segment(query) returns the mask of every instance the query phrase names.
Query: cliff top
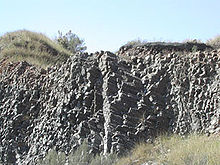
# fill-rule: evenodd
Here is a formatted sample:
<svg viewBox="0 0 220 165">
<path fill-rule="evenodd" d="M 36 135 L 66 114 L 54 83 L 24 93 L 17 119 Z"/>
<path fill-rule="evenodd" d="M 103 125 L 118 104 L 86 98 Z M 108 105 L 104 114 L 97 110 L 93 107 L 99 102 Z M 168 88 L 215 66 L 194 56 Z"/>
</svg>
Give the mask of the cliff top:
<svg viewBox="0 0 220 165">
<path fill-rule="evenodd" d="M 144 49 L 158 51 L 156 52 L 163 51 L 182 51 L 186 52 L 199 51 L 211 50 L 215 49 L 211 46 L 204 43 L 192 42 L 181 43 L 177 42 L 172 42 L 174 43 L 168 42 L 144 42 L 146 43 L 134 44 L 127 44 L 123 46 L 119 49 L 119 52 L 128 51 L 128 50 L 137 49 Z"/>
</svg>

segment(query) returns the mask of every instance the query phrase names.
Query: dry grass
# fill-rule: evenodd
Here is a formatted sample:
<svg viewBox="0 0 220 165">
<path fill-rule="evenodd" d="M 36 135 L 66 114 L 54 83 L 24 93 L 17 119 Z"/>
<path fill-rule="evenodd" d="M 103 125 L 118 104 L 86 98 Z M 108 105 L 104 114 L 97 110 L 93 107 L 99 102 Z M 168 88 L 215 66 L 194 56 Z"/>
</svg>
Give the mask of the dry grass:
<svg viewBox="0 0 220 165">
<path fill-rule="evenodd" d="M 207 44 L 215 48 L 220 48 L 220 35 L 217 35 L 217 36 L 207 41 Z"/>
<path fill-rule="evenodd" d="M 154 143 L 152 144 L 143 143 L 138 145 L 131 151 L 129 155 L 120 159 L 117 163 L 117 165 L 139 165 L 150 161 L 152 162 L 156 162 L 160 164 L 183 165 L 218 165 L 220 161 L 220 137 L 208 137 L 204 135 L 191 135 L 187 137 L 182 137 L 175 135 L 170 137 L 166 136 L 162 136 L 156 139 Z"/>
<path fill-rule="evenodd" d="M 68 156 L 66 155 L 62 152 L 57 153 L 55 150 L 50 150 L 46 156 L 43 160 L 39 160 L 37 164 L 40 165 L 67 165 L 65 164 L 72 165 L 114 165 L 117 160 L 117 158 L 116 154 L 102 155 L 97 154 L 96 156 L 88 151 L 90 150 L 87 141 L 84 141 L 83 144 L 78 147 L 75 151 L 71 152 Z"/>
<path fill-rule="evenodd" d="M 40 33 L 37 33 L 25 30 L 19 30 L 21 31 L 10 32 L 12 33 L 7 33 L 4 35 L 0 37 L 0 58 L 6 58 L 10 61 L 16 61 L 25 60 L 32 64 L 45 67 L 54 64 L 65 61 L 71 54 L 71 53 L 66 50 L 56 43 L 44 35 Z"/>
<path fill-rule="evenodd" d="M 170 153 L 169 151 L 164 159 L 164 160 L 173 164 L 196 164 L 198 165 L 203 164 L 212 165 L 216 165 L 220 163 L 220 139 L 216 137 L 209 138 L 205 136 L 199 136 L 193 135 L 186 139 L 184 139 L 178 142 L 175 146 L 170 149 Z"/>
</svg>

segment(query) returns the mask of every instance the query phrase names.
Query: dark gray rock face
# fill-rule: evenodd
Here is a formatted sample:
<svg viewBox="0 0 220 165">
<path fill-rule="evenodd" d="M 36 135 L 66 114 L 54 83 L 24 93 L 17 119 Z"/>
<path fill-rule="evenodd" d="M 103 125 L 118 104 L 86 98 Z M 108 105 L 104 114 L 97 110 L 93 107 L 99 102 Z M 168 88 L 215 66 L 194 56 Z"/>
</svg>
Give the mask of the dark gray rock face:
<svg viewBox="0 0 220 165">
<path fill-rule="evenodd" d="M 44 157 L 49 149 L 54 148 L 58 151 L 62 151 L 68 154 L 82 143 L 87 138 L 91 148 L 91 152 L 100 153 L 116 152 L 120 155 L 140 140 L 149 141 L 162 132 L 168 132 L 182 134 L 193 132 L 215 133 L 220 131 L 219 91 L 220 77 L 220 52 L 214 51 L 187 53 L 188 54 L 171 52 L 165 54 L 149 51 L 145 46 L 141 47 L 121 49 L 117 55 L 110 52 L 98 52 L 91 55 L 83 54 L 72 57 L 62 65 L 44 70 L 40 70 L 24 62 L 5 65 L 3 60 L 0 64 L 0 156 L 1 162 L 12 164 L 33 164 L 40 158 Z"/>
</svg>

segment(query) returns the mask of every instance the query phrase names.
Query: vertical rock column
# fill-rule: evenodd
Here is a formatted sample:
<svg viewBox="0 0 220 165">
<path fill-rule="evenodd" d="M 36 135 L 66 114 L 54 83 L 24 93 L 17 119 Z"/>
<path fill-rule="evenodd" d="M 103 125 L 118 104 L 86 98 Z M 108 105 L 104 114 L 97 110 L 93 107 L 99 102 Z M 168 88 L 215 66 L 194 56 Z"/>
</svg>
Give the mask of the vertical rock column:
<svg viewBox="0 0 220 165">
<path fill-rule="evenodd" d="M 104 154 L 109 153 L 111 149 L 113 132 L 114 132 L 114 128 L 117 126 L 117 122 L 112 120 L 113 111 L 114 111 L 112 106 L 111 104 L 114 99 L 114 96 L 117 95 L 117 90 L 118 92 L 116 79 L 115 75 L 115 71 L 117 71 L 117 66 L 115 65 L 117 60 L 117 57 L 113 54 L 109 52 L 106 52 L 100 59 L 99 67 L 100 67 L 103 77 L 103 92 L 102 92 L 104 100 L 103 101 L 103 107 L 104 125 L 104 140 L 103 138 L 104 144 Z"/>
</svg>

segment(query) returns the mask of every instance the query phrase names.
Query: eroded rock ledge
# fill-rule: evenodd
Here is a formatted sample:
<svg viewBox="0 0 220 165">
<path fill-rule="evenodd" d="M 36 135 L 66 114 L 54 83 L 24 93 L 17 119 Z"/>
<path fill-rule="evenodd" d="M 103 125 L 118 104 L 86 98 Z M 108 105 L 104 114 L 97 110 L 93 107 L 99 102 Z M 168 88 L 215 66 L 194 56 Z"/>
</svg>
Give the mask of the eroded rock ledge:
<svg viewBox="0 0 220 165">
<path fill-rule="evenodd" d="M 216 133 L 220 131 L 219 87 L 220 81 L 220 51 L 212 50 L 182 53 L 171 50 L 163 53 L 142 45 L 142 47 L 120 49 L 117 55 L 110 52 L 98 52 L 90 55 L 82 54 L 72 57 L 64 64 L 45 70 L 40 70 L 25 62 L 6 64 L 1 60 L 0 65 L 0 157 L 2 162 L 24 164 L 32 163 L 45 155 L 50 148 L 69 153 L 87 138 L 91 148 L 91 152 L 98 153 L 116 152 L 120 154 L 140 140 L 150 141 L 158 134 L 165 132 L 184 134 L 193 132 Z"/>
</svg>

